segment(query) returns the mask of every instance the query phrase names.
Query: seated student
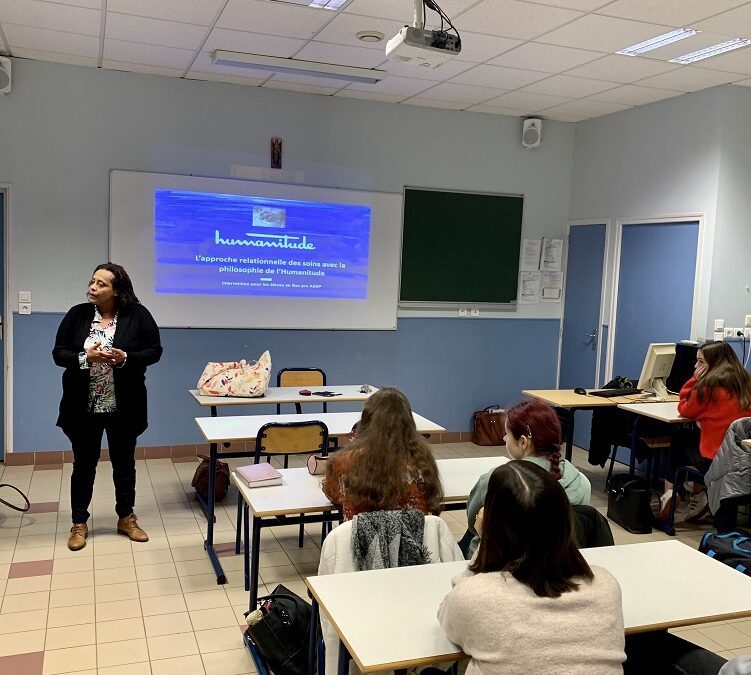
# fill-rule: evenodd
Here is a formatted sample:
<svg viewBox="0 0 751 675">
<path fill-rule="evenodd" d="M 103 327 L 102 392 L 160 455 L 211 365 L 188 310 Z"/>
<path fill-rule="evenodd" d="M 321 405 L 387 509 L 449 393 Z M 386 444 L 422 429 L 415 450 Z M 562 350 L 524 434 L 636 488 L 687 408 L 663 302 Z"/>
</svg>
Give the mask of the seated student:
<svg viewBox="0 0 751 675">
<path fill-rule="evenodd" d="M 507 452 L 512 459 L 521 459 L 533 463 L 550 472 L 559 482 L 564 489 L 571 506 L 588 505 L 591 497 L 591 485 L 587 477 L 568 461 L 560 458 L 561 430 L 559 418 L 552 407 L 540 401 L 532 400 L 518 403 L 507 411 L 505 444 Z M 467 515 L 468 527 L 475 535 L 469 546 L 467 558 L 471 557 L 477 549 L 480 540 L 474 527 L 475 519 L 485 500 L 490 471 L 480 477 L 470 494 L 467 504 Z"/>
<path fill-rule="evenodd" d="M 438 619 L 448 638 L 471 657 L 466 675 L 549 673 L 572 674 L 579 673 L 620 674 L 625 657 L 623 617 L 620 588 L 615 578 L 605 569 L 589 566 L 574 543 L 568 500 L 562 487 L 546 469 L 528 461 L 512 461 L 495 469 L 489 477 L 485 502 L 475 524 L 481 538 L 479 549 L 466 570 L 453 578 L 452 588 L 438 609 Z"/>
<path fill-rule="evenodd" d="M 443 493 L 437 466 L 431 448 L 425 439 L 417 432 L 410 405 L 404 394 L 393 388 L 383 388 L 365 401 L 360 422 L 352 442 L 345 449 L 328 460 L 323 492 L 332 502 L 341 506 L 346 520 L 361 512 L 415 508 L 426 514 L 438 514 L 442 509 Z"/>
<path fill-rule="evenodd" d="M 718 451 L 730 424 L 738 419 L 751 416 L 751 376 L 743 367 L 731 346 L 725 342 L 707 342 L 697 352 L 697 358 L 693 377 L 687 381 L 681 390 L 678 411 L 682 416 L 695 421 L 700 430 L 698 444 L 689 442 L 680 445 L 671 442 L 671 477 L 679 466 L 692 466 L 705 474 Z M 701 484 L 694 484 L 693 493 L 685 519 L 689 521 L 700 520 L 709 510 L 706 492 Z M 664 494 L 661 500 L 661 518 L 667 517 L 674 494 L 672 484 L 666 480 Z"/>
</svg>

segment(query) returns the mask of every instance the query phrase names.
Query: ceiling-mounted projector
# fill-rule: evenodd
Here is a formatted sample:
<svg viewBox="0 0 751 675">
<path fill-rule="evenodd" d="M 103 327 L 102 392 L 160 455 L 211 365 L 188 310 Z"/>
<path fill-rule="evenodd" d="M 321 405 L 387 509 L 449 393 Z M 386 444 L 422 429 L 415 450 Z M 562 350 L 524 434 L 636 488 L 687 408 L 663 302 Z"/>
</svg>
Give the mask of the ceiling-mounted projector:
<svg viewBox="0 0 751 675">
<path fill-rule="evenodd" d="M 387 42 L 386 49 L 387 58 L 404 63 L 434 68 L 461 52 L 461 44 L 459 36 L 440 31 L 404 26 L 396 35 Z"/>
</svg>

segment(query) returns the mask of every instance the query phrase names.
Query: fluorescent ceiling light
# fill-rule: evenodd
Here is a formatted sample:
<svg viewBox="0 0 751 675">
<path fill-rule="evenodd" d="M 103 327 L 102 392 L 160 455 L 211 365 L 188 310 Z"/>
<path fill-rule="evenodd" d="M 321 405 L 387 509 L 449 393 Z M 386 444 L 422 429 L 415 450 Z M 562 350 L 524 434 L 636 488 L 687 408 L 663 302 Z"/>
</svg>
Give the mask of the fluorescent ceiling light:
<svg viewBox="0 0 751 675">
<path fill-rule="evenodd" d="M 618 54 L 632 56 L 636 56 L 651 51 L 697 34 L 697 31 L 692 29 L 680 28 L 655 37 L 615 52 Z"/>
<path fill-rule="evenodd" d="M 312 0 L 309 5 L 310 7 L 327 9 L 332 10 L 337 10 L 345 4 L 348 0 Z"/>
<path fill-rule="evenodd" d="M 244 68 L 289 74 L 326 78 L 335 80 L 370 84 L 374 84 L 384 79 L 387 73 L 382 70 L 306 61 L 297 59 L 276 57 L 221 50 L 215 50 L 212 62 L 217 65 Z"/>
<path fill-rule="evenodd" d="M 737 38 L 732 40 L 728 41 L 686 54 L 670 60 L 671 63 L 688 64 L 711 57 L 746 46 L 751 44 L 751 39 L 745 38 Z"/>
</svg>

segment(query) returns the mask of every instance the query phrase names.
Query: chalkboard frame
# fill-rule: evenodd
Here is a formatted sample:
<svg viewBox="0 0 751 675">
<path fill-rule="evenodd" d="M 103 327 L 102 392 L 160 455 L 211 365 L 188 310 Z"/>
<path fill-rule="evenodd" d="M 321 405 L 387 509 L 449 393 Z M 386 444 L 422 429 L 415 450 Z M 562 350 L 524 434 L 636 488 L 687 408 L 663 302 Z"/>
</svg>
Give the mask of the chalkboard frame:
<svg viewBox="0 0 751 675">
<path fill-rule="evenodd" d="M 518 303 L 519 264 L 522 239 L 524 194 L 444 189 L 415 186 L 405 186 L 403 191 L 402 238 L 400 274 L 399 306 L 403 308 L 429 309 L 453 309 L 458 307 L 475 306 L 503 311 L 514 311 Z M 444 270 L 456 269 L 457 263 L 455 247 L 439 252 L 440 258 L 427 261 L 424 252 L 409 241 L 430 227 L 431 236 L 437 227 L 439 236 L 455 226 L 437 217 L 429 222 L 414 222 L 415 203 L 426 197 L 425 193 L 433 193 L 449 199 L 454 195 L 467 199 L 478 198 L 475 204 L 480 211 L 487 210 L 492 201 L 497 200 L 495 207 L 508 209 L 498 214 L 502 225 L 510 225 L 511 230 L 500 231 L 491 223 L 482 221 L 480 230 L 476 232 L 472 259 L 467 258 L 467 269 L 479 271 L 477 279 L 488 276 L 489 265 L 482 268 L 476 264 L 475 256 L 480 252 L 487 257 L 487 247 L 482 235 L 491 234 L 494 243 L 501 239 L 509 239 L 514 246 L 504 249 L 497 261 L 503 268 L 503 288 L 495 288 L 487 284 L 482 284 L 482 292 L 475 289 L 451 289 L 455 297 L 414 297 L 431 295 L 432 291 L 426 292 L 427 282 L 420 275 L 427 270 L 435 272 L 427 277 L 434 278 Z M 424 219 L 439 215 L 429 213 L 430 208 L 439 209 L 438 205 L 429 205 L 427 215 L 420 213 L 420 218 Z M 412 284 L 405 293 L 405 275 L 407 284 Z M 414 283 L 419 276 L 417 291 Z M 458 202 L 447 206 L 457 206 Z"/>
</svg>

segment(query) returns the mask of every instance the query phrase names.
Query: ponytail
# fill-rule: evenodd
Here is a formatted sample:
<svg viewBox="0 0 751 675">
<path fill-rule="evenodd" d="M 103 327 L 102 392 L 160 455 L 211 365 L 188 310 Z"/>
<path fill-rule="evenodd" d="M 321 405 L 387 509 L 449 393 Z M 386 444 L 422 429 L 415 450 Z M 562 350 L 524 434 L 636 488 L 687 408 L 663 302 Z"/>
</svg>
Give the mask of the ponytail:
<svg viewBox="0 0 751 675">
<path fill-rule="evenodd" d="M 561 458 L 560 447 L 558 444 L 550 455 L 550 472 L 553 477 L 557 480 L 561 480 L 560 462 Z"/>
</svg>

